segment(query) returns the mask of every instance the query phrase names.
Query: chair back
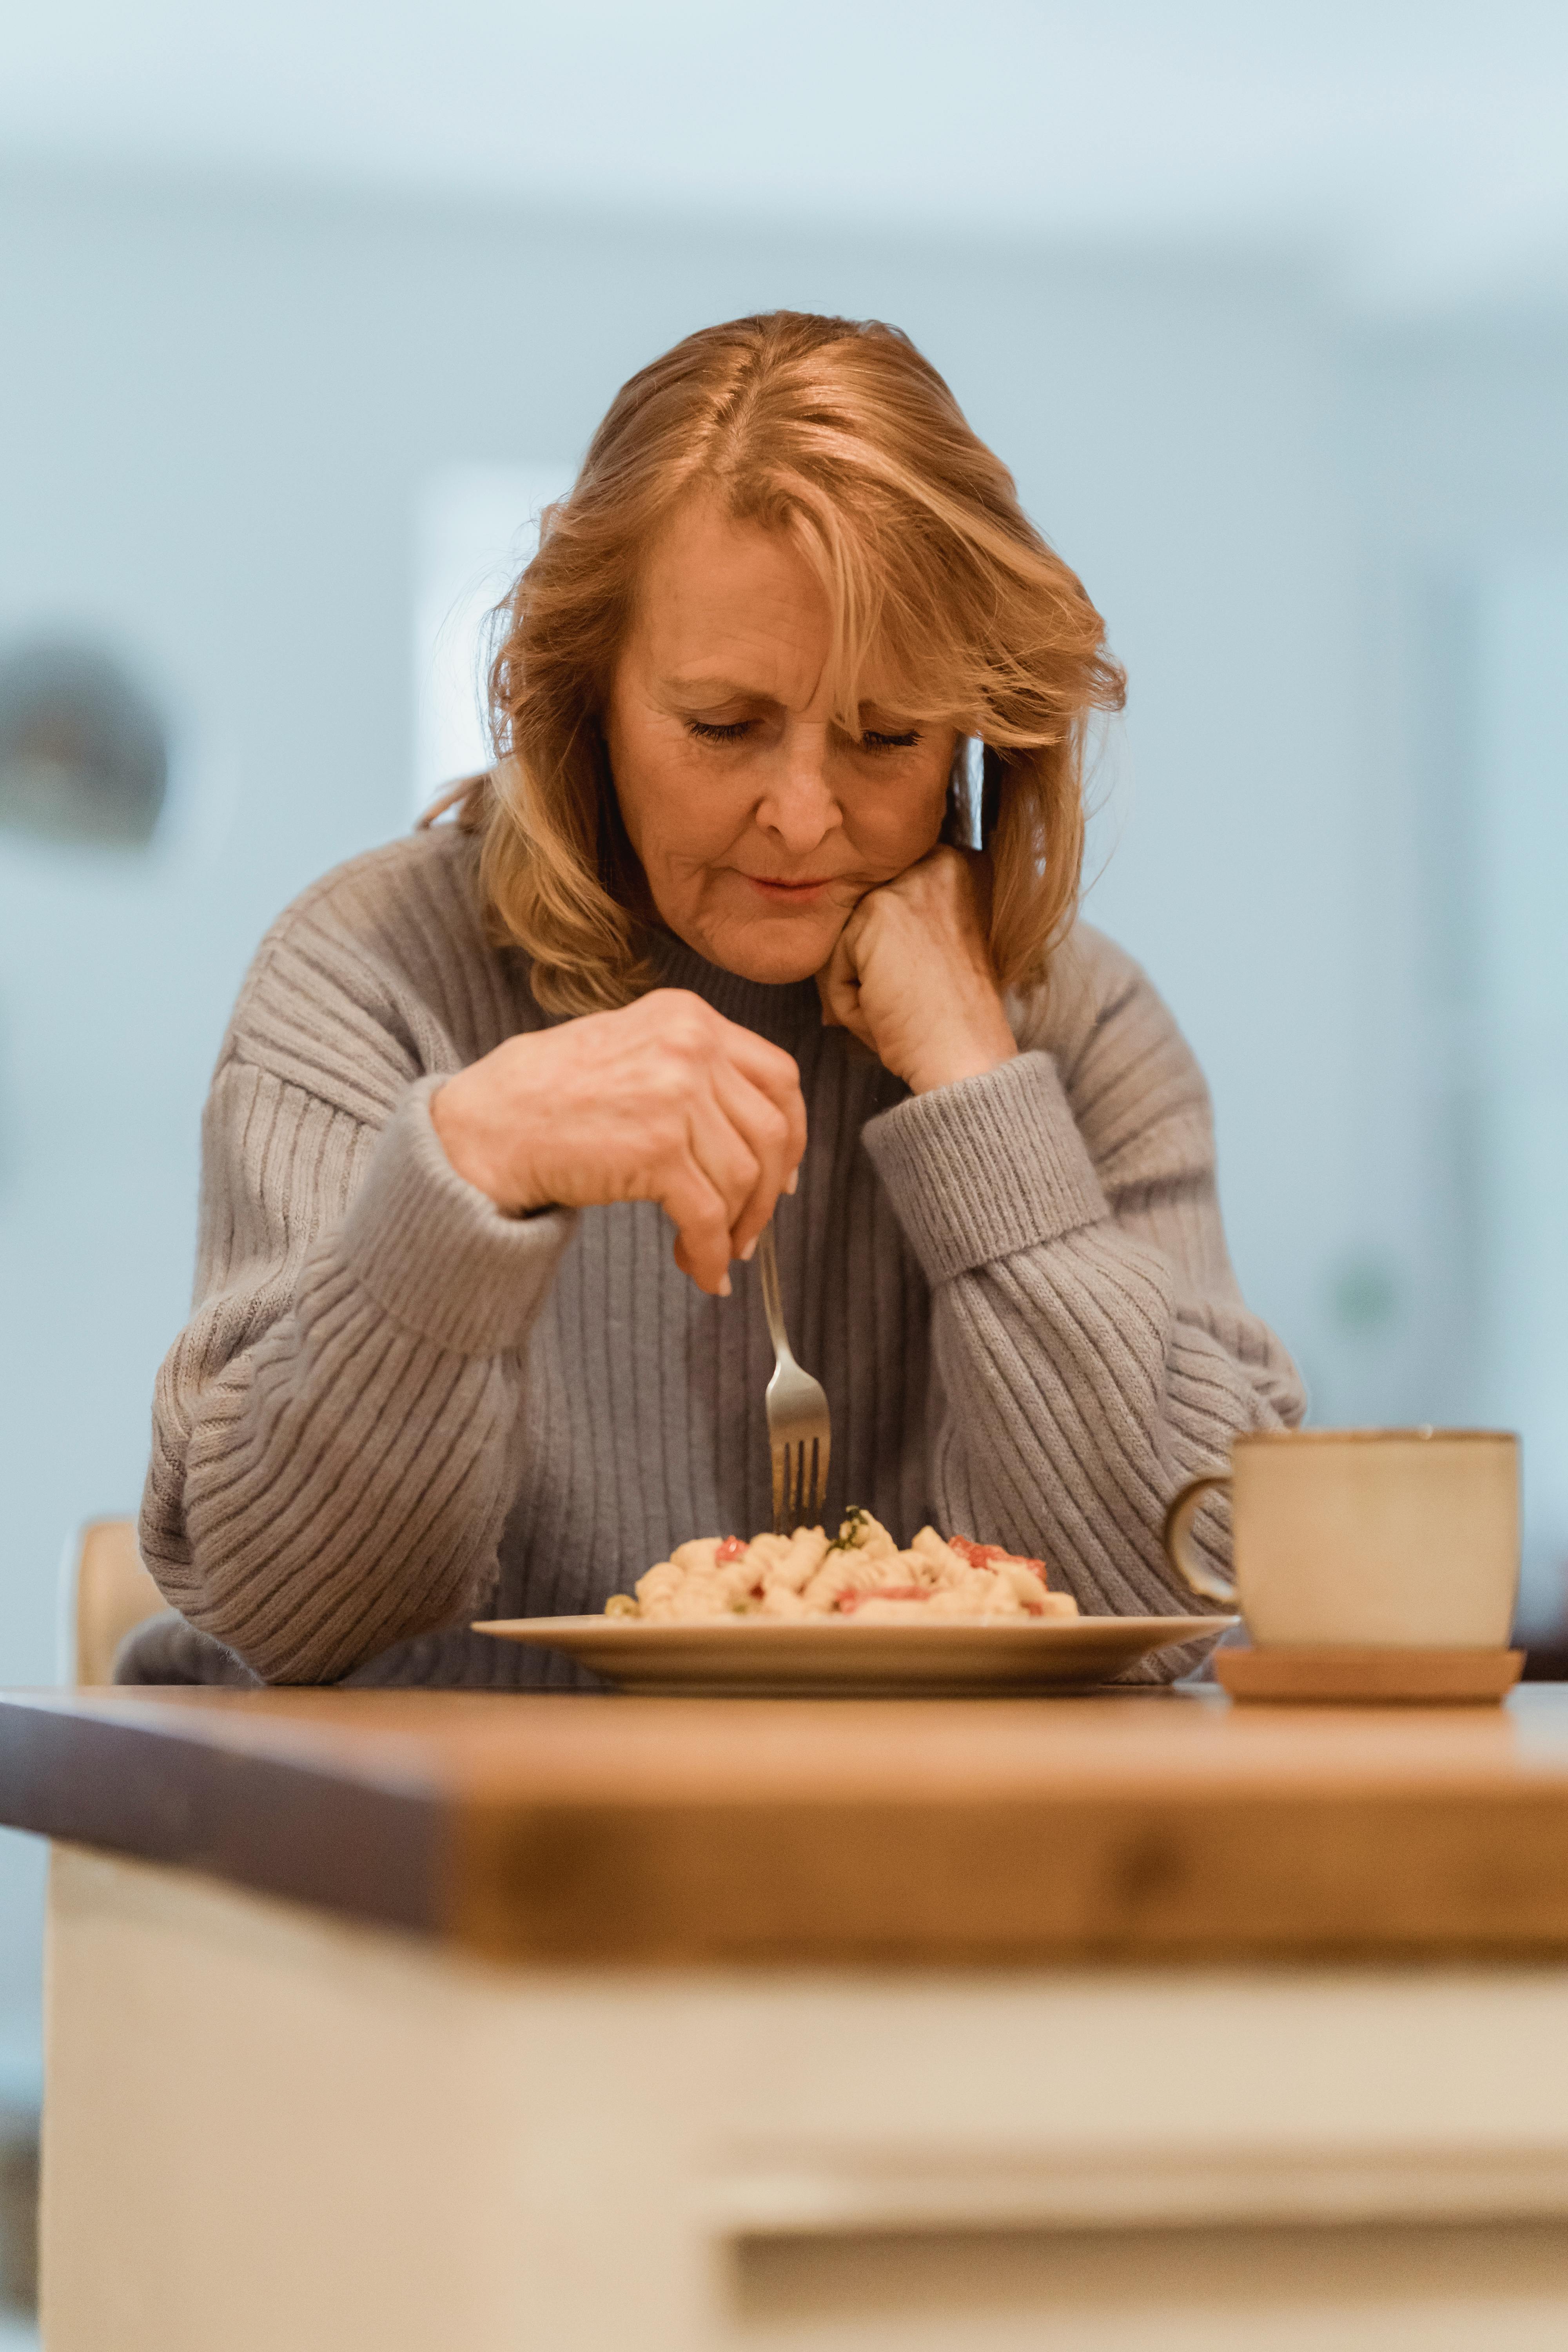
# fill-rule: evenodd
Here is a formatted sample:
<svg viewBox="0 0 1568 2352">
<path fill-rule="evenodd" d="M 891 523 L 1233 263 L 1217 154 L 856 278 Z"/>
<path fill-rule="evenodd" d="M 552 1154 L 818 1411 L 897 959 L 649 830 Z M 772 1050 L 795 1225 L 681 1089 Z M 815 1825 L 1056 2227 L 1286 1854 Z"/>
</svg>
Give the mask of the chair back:
<svg viewBox="0 0 1568 2352">
<path fill-rule="evenodd" d="M 68 1547 L 64 1566 L 63 1618 L 65 1664 L 69 1680 L 78 1685 L 108 1685 L 111 1681 L 114 1656 L 123 1638 L 139 1624 L 165 1610 L 168 1605 L 139 1558 L 134 1521 L 124 1517 L 87 1522 Z"/>
</svg>

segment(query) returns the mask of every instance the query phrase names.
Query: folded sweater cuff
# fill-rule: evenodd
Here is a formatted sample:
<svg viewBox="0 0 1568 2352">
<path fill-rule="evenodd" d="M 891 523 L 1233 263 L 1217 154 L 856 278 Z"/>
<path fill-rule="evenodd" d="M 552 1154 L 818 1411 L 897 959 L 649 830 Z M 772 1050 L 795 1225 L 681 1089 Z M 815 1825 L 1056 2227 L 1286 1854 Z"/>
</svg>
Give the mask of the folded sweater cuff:
<svg viewBox="0 0 1568 2352">
<path fill-rule="evenodd" d="M 1049 1054 L 1030 1050 L 982 1075 L 910 1098 L 868 1122 L 863 1138 L 907 1237 L 932 1284 L 1102 1220 L 1110 1213 L 1103 1190 Z"/>
<path fill-rule="evenodd" d="M 523 1346 L 575 1223 L 574 1213 L 555 1209 L 521 1219 L 509 1216 L 454 1170 L 430 1120 L 430 1099 L 443 1081 L 434 1076 L 416 1082 L 382 1133 L 341 1232 L 344 1261 L 363 1287 L 391 1318 L 455 1353 L 478 1357 L 517 1351 Z"/>
</svg>

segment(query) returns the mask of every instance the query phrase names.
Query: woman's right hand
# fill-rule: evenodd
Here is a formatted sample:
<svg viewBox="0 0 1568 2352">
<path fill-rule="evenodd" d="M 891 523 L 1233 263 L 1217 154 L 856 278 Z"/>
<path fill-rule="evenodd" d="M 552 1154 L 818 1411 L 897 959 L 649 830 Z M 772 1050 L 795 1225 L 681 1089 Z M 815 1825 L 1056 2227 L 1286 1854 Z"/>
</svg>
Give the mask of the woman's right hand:
<svg viewBox="0 0 1568 2352">
<path fill-rule="evenodd" d="M 793 1190 L 807 1132 L 798 1067 L 790 1054 L 723 1017 L 692 992 L 660 989 L 625 1007 L 512 1037 L 445 1083 L 431 1098 L 432 1122 L 452 1167 L 507 1213 L 636 1200 L 657 1200 L 677 1228 L 676 1261 L 706 1292 L 728 1296 L 730 1259 L 749 1256 L 782 1192 Z"/>
</svg>

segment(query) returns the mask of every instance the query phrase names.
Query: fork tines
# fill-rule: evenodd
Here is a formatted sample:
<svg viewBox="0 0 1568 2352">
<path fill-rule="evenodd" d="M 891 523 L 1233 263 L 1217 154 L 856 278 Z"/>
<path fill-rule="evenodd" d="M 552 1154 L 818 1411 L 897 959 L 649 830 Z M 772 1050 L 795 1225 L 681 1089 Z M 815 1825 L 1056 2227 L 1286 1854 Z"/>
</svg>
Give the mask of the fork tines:
<svg viewBox="0 0 1568 2352">
<path fill-rule="evenodd" d="M 759 1236 L 757 1261 L 765 1310 L 775 1354 L 775 1370 L 766 1390 L 765 1406 L 773 1473 L 774 1531 L 785 1535 L 803 1524 L 815 1524 L 826 1508 L 830 1447 L 830 1423 L 827 1398 L 820 1384 L 798 1366 L 791 1351 L 784 1318 L 772 1221 Z"/>
<path fill-rule="evenodd" d="M 798 1444 L 774 1444 L 772 1451 L 774 1532 L 788 1534 L 798 1527 L 817 1524 L 826 1507 L 830 1441 L 815 1437 Z"/>
</svg>

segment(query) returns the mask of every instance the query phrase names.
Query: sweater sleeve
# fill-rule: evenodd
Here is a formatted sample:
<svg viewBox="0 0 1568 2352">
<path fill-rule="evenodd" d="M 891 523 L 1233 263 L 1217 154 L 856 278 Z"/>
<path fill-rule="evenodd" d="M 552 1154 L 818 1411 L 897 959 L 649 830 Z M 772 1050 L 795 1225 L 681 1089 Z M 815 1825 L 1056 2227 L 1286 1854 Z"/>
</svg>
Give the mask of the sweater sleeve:
<svg viewBox="0 0 1568 2352">
<path fill-rule="evenodd" d="M 904 1102 L 868 1124 L 866 1144 L 931 1286 L 937 1396 L 932 1500 L 944 1526 L 978 1531 L 1048 1561 L 1088 1612 L 1190 1613 L 1200 1605 L 1165 1563 L 1160 1531 L 1175 1491 L 1199 1471 L 1226 1468 L 1234 1433 L 1296 1423 L 1305 1404 L 1298 1375 L 1283 1348 L 1244 1305 L 1230 1267 L 1218 1212 L 1206 1090 L 1176 1027 L 1140 975 L 1132 1027 L 1102 1015 L 1081 1059 L 1084 1120 L 1105 1147 L 1097 1163 L 1051 1052 L 1029 1049 L 992 1072 Z M 1223 1501 L 1200 1512 L 1194 1534 L 1217 1565 L 1229 1568 L 1229 1510 Z"/>
<path fill-rule="evenodd" d="M 437 1076 L 412 1083 L 381 1129 L 265 1068 L 233 1058 L 221 1066 L 205 1115 L 197 1310 L 161 1369 L 142 1523 L 142 1555 L 168 1600 L 270 1682 L 333 1680 L 395 1642 L 468 1616 L 494 1582 L 500 1527 L 517 1486 L 516 1438 L 526 1343 L 574 1221 L 565 1212 L 512 1221 L 451 1170 L 428 1117 Z"/>
</svg>

